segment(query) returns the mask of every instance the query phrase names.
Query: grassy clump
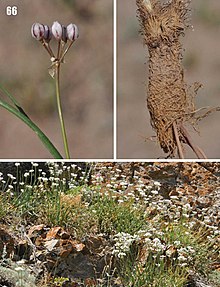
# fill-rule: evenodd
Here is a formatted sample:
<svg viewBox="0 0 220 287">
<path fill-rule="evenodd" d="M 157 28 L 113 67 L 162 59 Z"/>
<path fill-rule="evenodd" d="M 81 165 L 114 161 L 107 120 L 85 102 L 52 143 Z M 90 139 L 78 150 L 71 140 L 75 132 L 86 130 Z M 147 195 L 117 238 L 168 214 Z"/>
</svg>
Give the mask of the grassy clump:
<svg viewBox="0 0 220 287">
<path fill-rule="evenodd" d="M 131 286 L 140 287 L 144 286 L 159 287 L 169 286 L 170 287 L 182 287 L 187 281 L 187 270 L 180 268 L 167 268 L 166 264 L 161 260 L 157 257 L 148 257 L 148 261 L 144 267 L 139 267 L 133 263 L 130 259 L 122 263 L 121 263 L 120 267 L 123 272 L 121 272 L 121 276 L 123 279 L 123 286 Z"/>
<path fill-rule="evenodd" d="M 109 234 L 113 234 L 121 232 L 125 232 L 133 235 L 135 233 L 146 225 L 146 218 L 145 213 L 143 208 L 139 207 L 140 208 L 135 208 L 132 200 L 125 202 L 124 203 L 122 199 L 120 205 L 116 199 L 109 196 L 105 196 L 103 197 L 99 197 L 91 204 L 90 209 L 94 214 L 98 224 L 99 231 L 105 233 Z"/>
</svg>

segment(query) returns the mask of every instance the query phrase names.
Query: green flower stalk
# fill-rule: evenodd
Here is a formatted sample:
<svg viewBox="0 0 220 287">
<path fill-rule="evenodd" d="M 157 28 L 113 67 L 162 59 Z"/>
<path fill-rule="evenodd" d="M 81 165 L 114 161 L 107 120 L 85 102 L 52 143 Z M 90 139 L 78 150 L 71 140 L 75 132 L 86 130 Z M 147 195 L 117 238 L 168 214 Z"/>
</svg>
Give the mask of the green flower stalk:
<svg viewBox="0 0 220 287">
<path fill-rule="evenodd" d="M 58 61 L 56 64 L 55 76 L 56 86 L 56 93 L 57 105 L 60 122 L 62 135 L 66 158 L 69 159 L 70 159 L 70 155 L 69 150 L 67 138 L 64 121 L 63 116 L 61 103 L 60 90 L 60 64 Z"/>
<path fill-rule="evenodd" d="M 56 96 L 58 112 L 61 128 L 62 135 L 65 153 L 67 159 L 70 159 L 70 155 L 69 150 L 67 136 L 65 126 L 62 109 L 60 93 L 60 62 L 61 42 L 65 42 L 67 37 L 66 36 L 66 31 L 64 26 L 63 26 L 58 22 L 54 22 L 52 26 L 52 33 L 54 37 L 58 42 L 57 59 L 56 61 L 55 59 L 55 72 L 56 92 Z"/>
</svg>

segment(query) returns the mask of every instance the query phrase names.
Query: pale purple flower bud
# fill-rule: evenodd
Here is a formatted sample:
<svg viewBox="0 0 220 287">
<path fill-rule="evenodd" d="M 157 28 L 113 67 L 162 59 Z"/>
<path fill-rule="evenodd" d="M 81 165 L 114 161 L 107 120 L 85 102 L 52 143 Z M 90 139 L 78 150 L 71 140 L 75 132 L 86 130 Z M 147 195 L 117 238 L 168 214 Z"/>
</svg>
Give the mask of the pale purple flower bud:
<svg viewBox="0 0 220 287">
<path fill-rule="evenodd" d="M 44 37 L 43 37 L 46 42 L 49 42 L 50 41 L 52 37 L 52 33 L 50 27 L 47 25 L 43 25 L 44 27 Z"/>
<path fill-rule="evenodd" d="M 38 40 L 42 40 L 44 36 L 44 25 L 43 25 L 39 23 L 34 23 L 31 28 L 31 32 L 32 36 L 33 37 Z"/>
<path fill-rule="evenodd" d="M 67 41 L 67 28 L 66 27 L 62 25 L 62 41 L 66 43 Z"/>
<path fill-rule="evenodd" d="M 53 23 L 52 28 L 52 33 L 55 38 L 55 39 L 60 40 L 62 39 L 62 34 L 63 34 L 62 30 L 63 32 L 62 25 L 58 22 L 57 21 Z"/>
<path fill-rule="evenodd" d="M 72 23 L 68 25 L 67 28 L 67 38 L 71 41 L 75 41 L 79 36 L 79 32 L 78 28 L 74 23 L 73 25 Z"/>
</svg>

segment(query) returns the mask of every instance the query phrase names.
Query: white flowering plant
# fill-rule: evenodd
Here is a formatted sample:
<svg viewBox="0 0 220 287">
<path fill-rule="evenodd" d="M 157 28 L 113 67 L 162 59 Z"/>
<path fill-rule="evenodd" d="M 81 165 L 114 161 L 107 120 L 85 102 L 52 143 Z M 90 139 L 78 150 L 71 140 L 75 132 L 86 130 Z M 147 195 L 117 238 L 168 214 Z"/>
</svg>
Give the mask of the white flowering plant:
<svg viewBox="0 0 220 287">
<path fill-rule="evenodd" d="M 80 168 L 77 164 L 55 163 L 49 162 L 47 173 L 38 167 L 38 163 L 33 163 L 29 171 L 25 171 L 20 178 L 19 163 L 15 163 L 18 170 L 15 174 L 0 174 L 0 222 L 9 222 L 8 226 L 20 226 L 27 222 L 31 225 L 42 224 L 49 226 L 60 226 L 71 232 L 72 236 L 84 242 L 85 238 L 96 235 L 97 253 L 95 249 L 89 256 L 99 258 L 104 255 L 106 259 L 111 258 L 111 268 L 103 277 L 111 278 L 112 282 L 108 285 L 99 278 L 100 286 L 114 286 L 116 280 L 119 287 L 125 286 L 182 287 L 192 283 L 188 277 L 202 276 L 215 282 L 209 286 L 219 286 L 219 278 L 214 272 L 218 267 L 219 251 L 219 211 L 220 203 L 219 174 L 212 180 L 209 173 L 209 180 L 197 179 L 192 183 L 186 185 L 184 176 L 168 194 L 164 187 L 162 180 L 149 179 L 146 175 L 150 174 L 155 167 L 137 163 L 145 168 L 144 175 L 135 173 L 131 180 L 129 171 L 122 170 L 122 164 L 102 163 L 88 163 L 89 178 L 84 167 Z M 188 189 L 194 184 L 199 192 L 188 193 Z M 205 194 L 200 194 L 200 188 L 206 184 Z M 156 166 L 161 165 L 161 172 L 163 172 L 164 163 Z M 101 242 L 109 243 L 103 247 Z M 114 272 L 115 279 L 111 277 Z M 174 163 L 171 168 L 176 168 Z M 184 167 L 188 165 L 184 163 Z"/>
</svg>

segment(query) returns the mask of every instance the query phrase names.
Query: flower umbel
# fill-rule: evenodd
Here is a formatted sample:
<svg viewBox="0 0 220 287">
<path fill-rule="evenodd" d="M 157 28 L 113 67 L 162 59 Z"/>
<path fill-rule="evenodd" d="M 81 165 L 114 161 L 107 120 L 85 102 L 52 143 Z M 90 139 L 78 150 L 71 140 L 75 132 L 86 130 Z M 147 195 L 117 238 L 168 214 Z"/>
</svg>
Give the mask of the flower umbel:
<svg viewBox="0 0 220 287">
<path fill-rule="evenodd" d="M 56 20 L 50 28 L 48 25 L 46 25 L 38 23 L 34 23 L 31 28 L 31 31 L 32 37 L 41 42 L 42 44 L 49 54 L 52 62 L 51 66 L 49 69 L 49 73 L 54 79 L 55 73 L 55 69 L 57 64 L 64 63 L 64 58 L 66 54 L 72 45 L 79 36 L 79 30 L 76 24 L 70 23 L 69 25 L 65 26 L 61 24 L 57 21 Z M 54 53 L 51 48 L 49 44 L 50 40 L 51 42 L 52 37 L 58 41 L 58 44 L 57 53 Z"/>
</svg>

